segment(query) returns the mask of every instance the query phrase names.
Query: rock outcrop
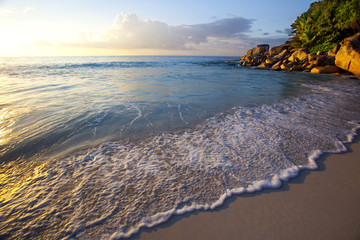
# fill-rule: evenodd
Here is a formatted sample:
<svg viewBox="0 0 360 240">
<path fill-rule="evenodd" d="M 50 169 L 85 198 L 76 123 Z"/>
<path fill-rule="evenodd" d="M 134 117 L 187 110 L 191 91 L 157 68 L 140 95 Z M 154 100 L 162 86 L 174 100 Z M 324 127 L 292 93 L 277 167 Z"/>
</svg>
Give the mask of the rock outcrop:
<svg viewBox="0 0 360 240">
<path fill-rule="evenodd" d="M 337 52 L 335 58 L 335 62 L 336 66 L 352 73 L 355 75 L 360 76 L 360 33 L 357 33 L 357 34 L 351 37 L 347 38 L 341 43 L 341 47 L 340 48 Z"/>
<path fill-rule="evenodd" d="M 311 69 L 311 73 L 335 73 L 340 74 L 341 69 L 334 65 L 328 65 L 326 66 L 321 66 L 315 67 Z"/>
<path fill-rule="evenodd" d="M 286 50 L 290 48 L 290 45 L 288 44 L 283 44 L 279 46 L 272 47 L 269 52 L 269 55 L 273 55 L 271 56 L 277 55 L 279 54 L 285 50 Z"/>
<path fill-rule="evenodd" d="M 294 62 L 300 62 L 308 59 L 308 54 L 310 53 L 307 49 L 303 48 L 300 49 L 295 51 L 288 59 L 289 61 Z"/>
<path fill-rule="evenodd" d="M 262 44 L 248 51 L 246 55 L 242 57 L 238 62 L 240 65 L 247 66 L 252 66 L 265 69 L 270 69 L 276 71 L 299 71 L 315 73 L 340 74 L 349 74 L 349 71 L 360 76 L 360 33 L 353 38 L 345 40 L 342 45 L 337 45 L 331 52 L 324 52 L 320 51 L 316 53 L 310 53 L 307 49 L 292 47 L 288 44 L 272 47 L 269 51 L 269 45 L 265 44 Z"/>
<path fill-rule="evenodd" d="M 254 48 L 249 50 L 247 53 L 248 56 L 257 55 L 262 54 L 269 50 L 269 46 L 270 47 L 268 44 L 259 44 L 261 45 L 256 45 L 258 46 Z"/>
</svg>

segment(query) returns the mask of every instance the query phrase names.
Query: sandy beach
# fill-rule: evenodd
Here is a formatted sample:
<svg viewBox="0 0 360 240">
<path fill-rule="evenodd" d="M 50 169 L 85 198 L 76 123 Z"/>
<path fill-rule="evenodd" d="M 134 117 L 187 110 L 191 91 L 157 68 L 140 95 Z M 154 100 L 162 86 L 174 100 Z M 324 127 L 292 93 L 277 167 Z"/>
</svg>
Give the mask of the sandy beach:
<svg viewBox="0 0 360 240">
<path fill-rule="evenodd" d="M 313 171 L 305 170 L 296 177 L 285 183 L 278 189 L 266 189 L 260 192 L 232 197 L 226 201 L 224 205 L 213 211 L 200 211 L 174 217 L 169 221 L 152 229 L 144 229 L 132 238 L 144 240 L 153 239 L 235 239 L 319 239 L 330 240 L 341 239 L 356 240 L 360 239 L 360 143 L 358 137 L 354 144 L 348 146 L 350 152 L 338 154 L 325 154 L 317 161 L 319 168 Z"/>
</svg>

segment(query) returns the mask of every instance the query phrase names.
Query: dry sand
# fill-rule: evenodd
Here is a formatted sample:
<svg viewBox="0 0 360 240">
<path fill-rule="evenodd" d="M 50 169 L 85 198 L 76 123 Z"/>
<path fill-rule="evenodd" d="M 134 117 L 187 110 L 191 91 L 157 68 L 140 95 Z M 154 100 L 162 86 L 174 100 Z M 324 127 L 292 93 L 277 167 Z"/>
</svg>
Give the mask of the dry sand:
<svg viewBox="0 0 360 240">
<path fill-rule="evenodd" d="M 285 183 L 278 189 L 266 189 L 257 193 L 240 195 L 228 199 L 223 206 L 213 211 L 200 211 L 173 217 L 167 222 L 152 229 L 144 229 L 132 238 L 144 240 L 151 239 L 157 240 L 194 239 L 218 240 L 233 239 L 293 239 L 360 240 L 360 143 L 358 138 L 356 143 L 350 146 L 350 152 L 342 154 L 324 155 L 317 161 L 319 166 L 318 170 L 310 171 L 306 170 L 301 172 L 299 176 Z"/>
</svg>

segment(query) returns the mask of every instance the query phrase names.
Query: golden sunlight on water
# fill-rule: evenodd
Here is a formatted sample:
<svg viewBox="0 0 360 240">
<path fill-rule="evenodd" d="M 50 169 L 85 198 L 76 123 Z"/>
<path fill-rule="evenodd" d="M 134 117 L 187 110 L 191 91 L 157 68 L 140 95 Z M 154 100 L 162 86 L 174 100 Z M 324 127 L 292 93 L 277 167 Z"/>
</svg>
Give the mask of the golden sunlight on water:
<svg viewBox="0 0 360 240">
<path fill-rule="evenodd" d="M 7 108 L 0 109 L 0 157 L 19 142 L 28 137 L 23 135 L 29 130 L 27 126 L 21 123 L 21 117 L 27 114 L 31 110 L 26 107 L 19 107 L 19 108 L 11 110 Z"/>
<path fill-rule="evenodd" d="M 0 202 L 4 203 L 11 202 L 14 197 L 25 193 L 26 188 L 43 174 L 41 170 L 43 165 L 38 166 L 33 162 L 26 161 L 22 162 L 14 161 L 16 162 L 11 162 L 2 164 L 0 170 Z"/>
<path fill-rule="evenodd" d="M 12 114 L 11 113 L 8 109 L 5 108 L 0 110 L 0 146 L 8 143 L 10 138 L 11 129 L 8 129 L 14 124 L 14 120 L 11 117 Z M 0 153 L 4 152 L 3 151 L 1 148 Z"/>
</svg>

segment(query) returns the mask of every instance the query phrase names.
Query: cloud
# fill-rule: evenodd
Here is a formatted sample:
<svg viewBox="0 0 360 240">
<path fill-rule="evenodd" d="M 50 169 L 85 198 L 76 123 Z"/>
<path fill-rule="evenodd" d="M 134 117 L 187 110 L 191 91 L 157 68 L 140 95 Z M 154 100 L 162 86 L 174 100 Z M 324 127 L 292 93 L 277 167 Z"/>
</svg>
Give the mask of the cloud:
<svg viewBox="0 0 360 240">
<path fill-rule="evenodd" d="M 27 7 L 23 8 L 0 8 L 0 24 L 3 23 L 7 23 L 12 22 L 17 18 L 21 18 L 29 12 L 35 9 L 36 8 L 30 7 Z M 1 0 L 0 1 L 0 6 L 1 4 Z"/>
<path fill-rule="evenodd" d="M 210 23 L 189 25 L 171 26 L 163 22 L 151 20 L 145 20 L 141 19 L 134 13 L 127 14 L 121 13 L 116 16 L 111 27 L 105 31 L 102 37 L 96 41 L 85 40 L 83 33 L 80 37 L 82 44 L 92 47 L 121 48 L 124 49 L 155 49 L 178 50 L 190 50 L 195 48 L 190 45 L 197 45 L 201 43 L 207 43 L 210 38 L 220 38 L 224 39 L 244 37 L 244 33 L 249 32 L 251 28 L 252 20 L 239 17 L 220 19 Z"/>
<path fill-rule="evenodd" d="M 243 33 L 250 31 L 253 20 L 246 19 L 241 17 L 235 17 L 233 18 L 227 18 L 218 20 L 211 23 L 191 25 L 184 25 L 172 28 L 173 31 L 181 35 L 186 37 L 187 41 L 198 44 L 202 42 L 207 42 L 208 37 L 225 38 L 235 38 L 243 35 Z"/>
<path fill-rule="evenodd" d="M 23 9 L 22 8 L 22 12 L 25 14 L 31 11 L 35 10 L 35 8 L 33 7 L 27 7 Z"/>
<path fill-rule="evenodd" d="M 15 11 L 13 9 L 1 8 L 0 9 L 0 15 L 3 16 L 8 16 L 13 15 Z"/>
<path fill-rule="evenodd" d="M 36 8 L 30 7 L 27 7 L 19 9 L 13 8 L 0 8 L 0 16 L 7 17 L 12 17 L 18 15 L 22 16 L 22 15 L 27 13 L 35 9 Z M 0 0 L 0 4 L 1 4 L 1 0 Z"/>
<path fill-rule="evenodd" d="M 290 36 L 292 32 L 293 31 L 289 28 L 287 28 L 283 30 L 276 30 L 276 33 L 285 34 L 289 35 Z"/>
<path fill-rule="evenodd" d="M 132 49 L 144 48 L 165 49 L 180 49 L 184 44 L 185 40 L 183 36 L 179 36 L 171 31 L 170 27 L 165 23 L 158 21 L 140 19 L 136 14 L 120 14 L 116 16 L 111 27 L 106 32 L 101 45 L 103 45 L 117 48 Z"/>
<path fill-rule="evenodd" d="M 263 33 L 263 37 L 251 37 L 252 29 L 252 25 L 255 20 L 241 17 L 235 17 L 219 19 L 215 19 L 210 23 L 170 26 L 166 23 L 160 21 L 145 19 L 140 19 L 135 13 L 121 13 L 116 16 L 111 26 L 100 34 L 86 32 L 79 34 L 77 42 L 68 43 L 62 43 L 63 46 L 70 47 L 80 47 L 100 49 L 127 50 L 138 52 L 150 50 L 156 50 L 160 53 L 171 54 L 219 55 L 236 56 L 244 53 L 249 49 L 254 47 L 258 44 L 266 43 L 272 46 L 279 45 L 285 42 L 287 39 L 283 37 L 270 37 L 268 32 Z"/>
</svg>

